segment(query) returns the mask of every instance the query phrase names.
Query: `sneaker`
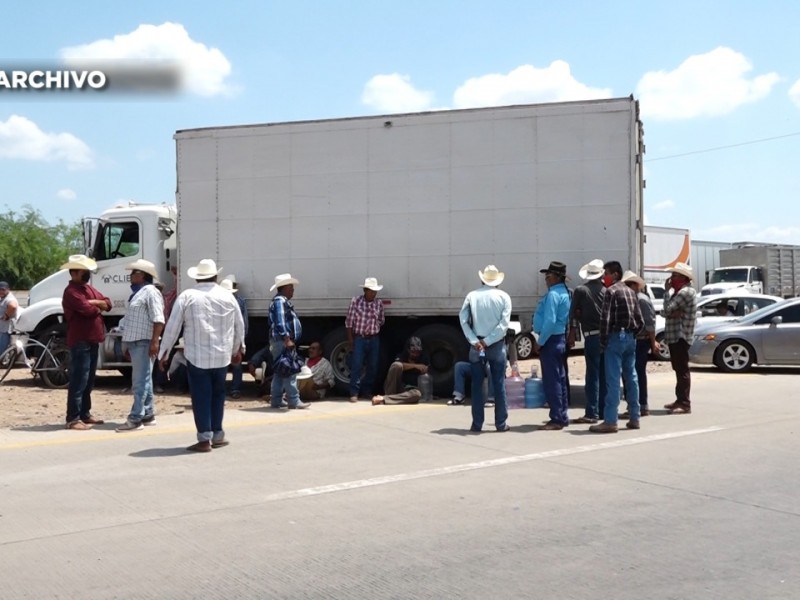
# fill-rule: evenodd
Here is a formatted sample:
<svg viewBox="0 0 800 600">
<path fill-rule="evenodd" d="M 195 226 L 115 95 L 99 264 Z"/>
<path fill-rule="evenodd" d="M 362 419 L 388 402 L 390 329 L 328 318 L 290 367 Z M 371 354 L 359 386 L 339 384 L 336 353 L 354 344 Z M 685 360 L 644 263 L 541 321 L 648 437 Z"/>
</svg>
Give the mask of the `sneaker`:
<svg viewBox="0 0 800 600">
<path fill-rule="evenodd" d="M 119 432 L 134 431 L 143 429 L 143 424 L 140 422 L 134 422 L 128 419 L 121 425 L 116 428 L 116 431 Z"/>
<path fill-rule="evenodd" d="M 451 406 L 455 406 L 462 405 L 465 399 L 461 398 L 455 397 L 454 398 L 447 401 L 447 405 Z"/>
<path fill-rule="evenodd" d="M 66 424 L 66 429 L 79 430 L 89 430 L 94 426 L 91 424 L 87 424 L 80 420 L 76 420 Z"/>
</svg>

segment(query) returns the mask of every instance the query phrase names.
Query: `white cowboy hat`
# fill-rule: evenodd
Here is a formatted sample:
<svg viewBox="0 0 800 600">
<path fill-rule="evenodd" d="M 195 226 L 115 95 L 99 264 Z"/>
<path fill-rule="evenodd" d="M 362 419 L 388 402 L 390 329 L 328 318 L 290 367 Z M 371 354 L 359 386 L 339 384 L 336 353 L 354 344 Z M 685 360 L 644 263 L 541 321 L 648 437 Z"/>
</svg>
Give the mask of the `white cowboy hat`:
<svg viewBox="0 0 800 600">
<path fill-rule="evenodd" d="M 296 380 L 301 380 L 311 378 L 313 374 L 309 366 L 302 366 L 300 372 L 296 376 Z"/>
<path fill-rule="evenodd" d="M 238 292 L 238 289 L 234 288 L 233 283 L 227 276 L 226 278 L 221 281 L 220 284 L 221 287 L 234 294 Z"/>
<path fill-rule="evenodd" d="M 158 274 L 155 266 L 152 262 L 142 259 L 138 259 L 135 261 L 125 266 L 125 269 L 131 271 L 136 270 L 141 271 L 150 275 L 154 278 L 158 278 Z"/>
<path fill-rule="evenodd" d="M 604 276 L 604 264 L 602 260 L 598 259 L 594 259 L 579 269 L 579 277 L 584 280 L 594 280 Z"/>
<path fill-rule="evenodd" d="M 82 254 L 77 254 L 75 255 L 70 255 L 67 262 L 60 267 L 60 269 L 97 271 L 97 263 L 92 259 Z"/>
<path fill-rule="evenodd" d="M 629 282 L 633 282 L 641 286 L 645 286 L 645 282 L 642 277 L 641 277 L 634 272 L 630 270 L 626 270 L 621 278 L 621 282 L 625 283 Z"/>
<path fill-rule="evenodd" d="M 364 288 L 369 289 L 373 291 L 380 291 L 385 286 L 379 285 L 377 279 L 372 277 L 367 277 L 364 282 L 364 284 L 360 287 Z"/>
<path fill-rule="evenodd" d="M 479 279 L 485 284 L 491 286 L 498 286 L 503 282 L 505 275 L 504 273 L 499 271 L 495 265 L 487 265 L 483 271 L 478 271 Z"/>
<path fill-rule="evenodd" d="M 292 275 L 288 273 L 275 276 L 275 281 L 274 285 L 270 288 L 270 292 L 275 290 L 283 286 L 292 284 L 294 285 L 298 285 L 299 281 L 291 276 Z"/>
<path fill-rule="evenodd" d="M 232 273 L 227 275 L 226 275 L 225 279 L 231 280 L 230 281 L 234 284 L 238 283 L 237 282 L 236 275 Z"/>
<path fill-rule="evenodd" d="M 191 267 L 186 271 L 189 278 L 197 280 L 209 279 L 222 272 L 222 268 L 218 269 L 214 260 L 210 259 L 202 259 L 196 267 Z"/>
<path fill-rule="evenodd" d="M 685 263 L 681 262 L 677 262 L 675 265 L 666 269 L 667 272 L 676 273 L 680 274 L 690 280 L 693 280 L 693 271 L 691 267 Z"/>
</svg>

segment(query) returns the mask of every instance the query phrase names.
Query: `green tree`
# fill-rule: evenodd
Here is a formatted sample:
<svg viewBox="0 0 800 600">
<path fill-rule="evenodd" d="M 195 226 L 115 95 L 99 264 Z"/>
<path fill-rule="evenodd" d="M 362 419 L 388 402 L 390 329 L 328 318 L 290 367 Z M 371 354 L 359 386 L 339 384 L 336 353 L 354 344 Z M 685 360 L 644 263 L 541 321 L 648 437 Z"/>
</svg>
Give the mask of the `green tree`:
<svg viewBox="0 0 800 600">
<path fill-rule="evenodd" d="M 10 210 L 0 216 L 0 277 L 8 282 L 13 289 L 29 289 L 33 284 L 56 271 L 69 255 L 82 252 L 82 227 L 80 222 L 69 224 L 60 219 L 56 225 L 49 225 L 39 211 L 28 205 L 24 205 L 20 215 Z"/>
</svg>

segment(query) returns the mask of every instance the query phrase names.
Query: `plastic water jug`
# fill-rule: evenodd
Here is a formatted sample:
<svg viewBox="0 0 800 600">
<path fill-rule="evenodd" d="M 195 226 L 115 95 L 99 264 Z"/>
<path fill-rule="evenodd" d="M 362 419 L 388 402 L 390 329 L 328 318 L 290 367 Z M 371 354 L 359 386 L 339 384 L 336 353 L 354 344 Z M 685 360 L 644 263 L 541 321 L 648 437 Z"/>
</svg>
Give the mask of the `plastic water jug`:
<svg viewBox="0 0 800 600">
<path fill-rule="evenodd" d="M 505 379 L 505 388 L 507 405 L 509 409 L 516 408 L 523 408 L 525 404 L 525 380 L 520 375 L 516 363 L 512 366 L 511 375 Z"/>
<path fill-rule="evenodd" d="M 426 373 L 423 373 L 418 376 L 417 384 L 420 391 L 422 395 L 421 402 L 429 402 L 433 399 L 432 376 Z"/>
<path fill-rule="evenodd" d="M 543 389 L 542 380 L 535 377 L 530 377 L 524 381 L 524 402 L 525 408 L 543 408 L 546 402 Z"/>
</svg>

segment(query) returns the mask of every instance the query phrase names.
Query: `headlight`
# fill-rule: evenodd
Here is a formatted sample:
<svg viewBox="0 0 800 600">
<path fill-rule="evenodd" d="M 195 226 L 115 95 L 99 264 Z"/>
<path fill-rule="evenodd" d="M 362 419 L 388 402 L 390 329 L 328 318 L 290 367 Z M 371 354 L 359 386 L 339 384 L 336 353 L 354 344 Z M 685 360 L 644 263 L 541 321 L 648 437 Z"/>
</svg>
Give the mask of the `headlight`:
<svg viewBox="0 0 800 600">
<path fill-rule="evenodd" d="M 712 342 L 716 340 L 716 334 L 711 333 L 706 335 L 701 338 L 704 341 L 708 342 Z"/>
</svg>

